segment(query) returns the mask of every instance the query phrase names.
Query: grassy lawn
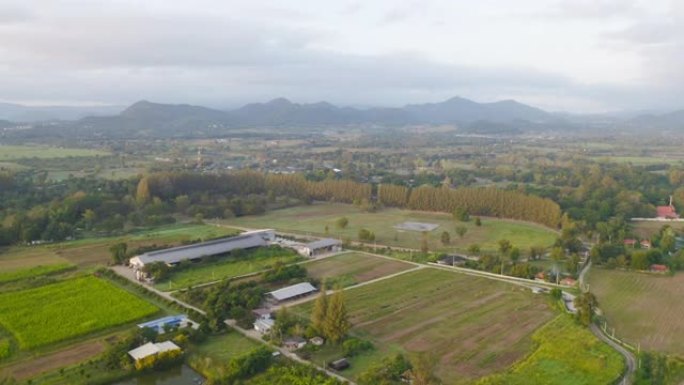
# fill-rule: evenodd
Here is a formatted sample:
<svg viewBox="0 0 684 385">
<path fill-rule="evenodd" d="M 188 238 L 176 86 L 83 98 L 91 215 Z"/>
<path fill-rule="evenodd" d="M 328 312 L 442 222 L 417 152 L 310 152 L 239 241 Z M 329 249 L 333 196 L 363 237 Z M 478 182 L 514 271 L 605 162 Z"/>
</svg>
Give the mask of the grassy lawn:
<svg viewBox="0 0 684 385">
<path fill-rule="evenodd" d="M 182 270 L 176 271 L 172 270 L 168 278 L 155 284 L 156 288 L 162 290 L 173 290 L 181 288 L 185 288 L 208 282 L 240 276 L 268 269 L 276 263 L 290 264 L 304 259 L 292 250 L 288 249 L 260 248 L 246 253 L 239 257 L 227 256 L 211 262 L 202 262 L 188 267 Z"/>
<path fill-rule="evenodd" d="M 433 251 L 465 250 L 470 244 L 479 244 L 483 250 L 496 250 L 499 239 L 507 239 L 523 251 L 533 245 L 550 246 L 557 236 L 553 231 L 539 225 L 516 221 L 484 218 L 480 227 L 474 225 L 474 220 L 465 223 L 454 221 L 451 215 L 446 214 L 419 212 L 395 209 L 385 209 L 371 214 L 351 205 L 322 203 L 306 206 L 302 206 L 272 211 L 260 216 L 249 216 L 225 220 L 224 223 L 252 228 L 273 228 L 284 231 L 324 236 L 326 224 L 329 229 L 328 237 L 348 237 L 353 240 L 357 240 L 359 229 L 366 228 L 376 233 L 376 243 L 397 247 L 420 248 L 422 236 L 421 232 L 396 230 L 393 226 L 408 221 L 414 221 L 438 224 L 438 228 L 428 233 L 429 248 Z M 440 236 L 443 231 L 449 232 L 451 237 L 451 245 L 445 247 L 440 241 Z M 344 216 L 349 219 L 348 227 L 342 230 L 336 227 L 336 220 Z M 462 239 L 454 232 L 457 226 L 466 226 L 467 232 Z"/>
<path fill-rule="evenodd" d="M 251 340 L 235 331 L 230 331 L 228 333 L 211 337 L 201 344 L 193 348 L 193 352 L 210 358 L 216 360 L 225 362 L 235 357 L 248 352 L 260 346 L 258 342 Z"/>
<path fill-rule="evenodd" d="M 371 340 L 378 349 L 373 354 L 352 359 L 352 366 L 364 367 L 384 356 L 397 351 L 416 352 L 427 351 L 435 354 L 440 360 L 436 373 L 446 383 L 464 383 L 491 373 L 504 370 L 527 355 L 533 348 L 532 333 L 554 316 L 544 296 L 535 296 L 528 290 L 504 283 L 431 268 L 425 268 L 379 282 L 350 290 L 345 292 L 350 318 L 353 324 L 352 334 Z M 293 313 L 308 317 L 313 304 L 310 302 L 293 308 Z M 346 374 L 352 376 L 357 373 L 356 369 Z"/>
<path fill-rule="evenodd" d="M 525 359 L 514 365 L 508 372 L 487 377 L 477 382 L 478 385 L 517 385 L 538 384 L 561 385 L 578 385 L 611 384 L 622 375 L 624 364 L 621 355 L 604 343 L 595 338 L 589 330 L 579 325 L 569 316 L 561 315 L 534 333 L 533 338 L 537 346 L 534 352 Z"/>
<path fill-rule="evenodd" d="M 592 268 L 588 276 L 591 291 L 597 296 L 600 308 L 606 317 L 609 327 L 616 328 L 616 335 L 631 344 L 640 343 L 643 350 L 654 350 L 681 356 L 684 355 L 684 303 L 681 299 L 684 292 L 684 274 L 677 274 L 671 277 L 641 273 Z"/>
<path fill-rule="evenodd" d="M 101 156 L 110 155 L 107 152 L 89 149 L 75 149 L 41 146 L 12 146 L 0 145 L 0 161 L 9 161 L 17 159 L 36 158 L 45 159 L 54 158 L 77 157 L 86 157 L 99 155 Z"/>
<path fill-rule="evenodd" d="M 28 349 L 64 340 L 133 321 L 155 313 L 160 309 L 119 288 L 104 280 L 91 276 L 59 282 L 31 289 L 0 294 L 0 325 L 12 333 L 21 349 Z"/>
<path fill-rule="evenodd" d="M 415 265 L 403 262 L 375 256 L 364 253 L 354 252 L 311 262 L 304 265 L 310 276 L 320 281 L 326 280 L 327 284 L 331 287 L 338 285 L 345 287 L 368 281 L 410 269 Z"/>
</svg>

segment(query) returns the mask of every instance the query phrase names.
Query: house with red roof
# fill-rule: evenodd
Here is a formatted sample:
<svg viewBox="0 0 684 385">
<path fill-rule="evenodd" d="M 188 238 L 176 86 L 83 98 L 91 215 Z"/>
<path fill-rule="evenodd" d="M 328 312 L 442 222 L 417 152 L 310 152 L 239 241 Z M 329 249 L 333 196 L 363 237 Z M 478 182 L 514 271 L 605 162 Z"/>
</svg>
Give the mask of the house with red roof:
<svg viewBox="0 0 684 385">
<path fill-rule="evenodd" d="M 679 216 L 676 212 L 673 202 L 672 196 L 670 196 L 670 200 L 669 205 L 665 206 L 657 206 L 656 209 L 656 217 L 659 219 L 677 219 L 680 217 Z"/>
<path fill-rule="evenodd" d="M 650 271 L 656 273 L 667 273 L 669 270 L 668 266 L 660 264 L 652 264 L 650 267 Z"/>
<path fill-rule="evenodd" d="M 650 249 L 652 246 L 652 244 L 650 240 L 644 240 L 646 239 L 640 241 L 640 243 L 641 247 L 645 249 Z"/>
<path fill-rule="evenodd" d="M 625 239 L 623 242 L 625 246 L 629 246 L 634 247 L 636 245 L 637 241 L 636 239 Z"/>
</svg>

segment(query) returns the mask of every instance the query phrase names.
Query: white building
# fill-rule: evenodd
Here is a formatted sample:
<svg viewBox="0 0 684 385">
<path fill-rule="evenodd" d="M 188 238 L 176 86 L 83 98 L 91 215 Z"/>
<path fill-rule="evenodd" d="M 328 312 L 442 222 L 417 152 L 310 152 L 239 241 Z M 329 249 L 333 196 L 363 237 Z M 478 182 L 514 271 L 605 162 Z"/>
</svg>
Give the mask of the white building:
<svg viewBox="0 0 684 385">
<path fill-rule="evenodd" d="M 180 350 L 182 349 L 171 341 L 166 341 L 159 343 L 154 343 L 150 342 L 132 350 L 127 353 L 135 360 L 138 361 L 147 357 L 158 354 L 164 352 L 176 350 Z"/>
</svg>

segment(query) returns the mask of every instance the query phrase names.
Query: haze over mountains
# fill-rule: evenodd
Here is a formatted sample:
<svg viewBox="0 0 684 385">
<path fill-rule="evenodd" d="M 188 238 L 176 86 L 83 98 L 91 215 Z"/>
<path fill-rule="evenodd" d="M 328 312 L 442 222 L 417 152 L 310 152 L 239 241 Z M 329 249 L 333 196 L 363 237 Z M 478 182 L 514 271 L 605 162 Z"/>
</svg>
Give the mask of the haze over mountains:
<svg viewBox="0 0 684 385">
<path fill-rule="evenodd" d="M 346 126 L 350 125 L 390 127 L 414 125 L 455 125 L 468 132 L 485 133 L 518 133 L 528 131 L 555 130 L 608 124 L 615 127 L 628 128 L 684 129 L 684 110 L 661 115 L 647 114 L 628 119 L 606 115 L 573 115 L 552 113 L 511 100 L 488 103 L 480 103 L 464 98 L 454 97 L 442 102 L 406 105 L 400 108 L 372 108 L 364 109 L 338 106 L 325 102 L 306 104 L 294 103 L 284 98 L 278 98 L 265 103 L 252 103 L 234 110 L 222 110 L 184 104 L 163 104 L 146 101 L 139 101 L 119 112 L 117 107 L 29 107 L 16 105 L 0 104 L 0 119 L 19 121 L 67 120 L 56 125 L 79 134 L 91 134 L 139 137 L 204 136 L 220 135 L 231 129 L 242 128 Z"/>
</svg>

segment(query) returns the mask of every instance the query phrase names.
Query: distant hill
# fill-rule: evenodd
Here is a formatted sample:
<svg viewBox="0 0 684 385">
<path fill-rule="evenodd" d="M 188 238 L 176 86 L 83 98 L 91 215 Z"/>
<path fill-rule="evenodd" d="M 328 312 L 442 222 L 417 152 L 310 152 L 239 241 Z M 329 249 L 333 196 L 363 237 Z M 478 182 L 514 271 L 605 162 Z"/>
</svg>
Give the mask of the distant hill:
<svg viewBox="0 0 684 385">
<path fill-rule="evenodd" d="M 657 114 L 647 114 L 638 116 L 632 119 L 628 122 L 630 126 L 637 128 L 652 128 L 674 130 L 684 130 L 684 110 L 678 110 L 670 113 L 655 115 Z"/>
<path fill-rule="evenodd" d="M 4 103 L 0 103 L 0 119 L 18 122 L 33 122 L 53 120 L 75 120 L 90 116 L 98 116 L 113 115 L 119 113 L 123 108 L 119 106 L 26 106 L 18 104 Z"/>
<path fill-rule="evenodd" d="M 16 124 L 12 122 L 5 120 L 0 120 L 0 128 L 14 127 Z"/>
</svg>

